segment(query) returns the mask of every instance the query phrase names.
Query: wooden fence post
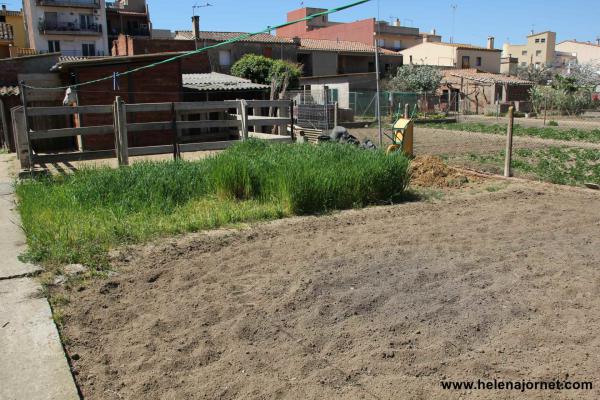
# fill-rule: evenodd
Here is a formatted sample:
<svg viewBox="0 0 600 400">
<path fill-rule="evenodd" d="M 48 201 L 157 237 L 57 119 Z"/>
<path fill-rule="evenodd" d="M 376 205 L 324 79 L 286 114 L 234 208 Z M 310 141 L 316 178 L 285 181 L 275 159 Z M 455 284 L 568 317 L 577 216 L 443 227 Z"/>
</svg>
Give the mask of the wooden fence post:
<svg viewBox="0 0 600 400">
<path fill-rule="evenodd" d="M 334 127 L 338 126 L 339 125 L 338 120 L 339 122 L 339 103 L 336 101 L 334 104 Z"/>
<path fill-rule="evenodd" d="M 6 114 L 5 110 L 5 106 L 3 101 L 4 100 L 0 99 L 0 114 L 1 126 L 3 133 L 3 139 L 4 147 L 9 150 L 10 150 L 10 140 Z"/>
<path fill-rule="evenodd" d="M 409 119 L 410 115 L 410 106 L 407 102 L 404 107 L 404 119 Z"/>
<path fill-rule="evenodd" d="M 117 96 L 115 102 L 115 107 L 117 119 L 116 123 L 117 129 L 116 135 L 117 145 L 116 151 L 120 166 L 125 165 L 129 165 L 128 138 L 127 130 L 126 109 L 126 104 L 122 101 L 120 96 Z"/>
<path fill-rule="evenodd" d="M 277 107 L 278 111 L 278 117 L 283 118 L 289 118 L 290 116 L 290 111 L 287 105 L 285 106 L 279 106 Z M 287 129 L 286 125 L 278 125 L 278 127 L 277 131 L 278 135 L 287 135 Z"/>
<path fill-rule="evenodd" d="M 294 101 L 290 99 L 290 134 L 292 141 L 295 141 L 295 137 L 294 118 Z"/>
<path fill-rule="evenodd" d="M 120 141 L 119 128 L 119 115 L 118 104 L 121 98 L 117 96 L 113 104 L 113 120 L 114 136 L 115 150 L 115 154 L 117 158 L 119 167 L 122 164 L 120 147 L 121 147 Z"/>
<path fill-rule="evenodd" d="M 11 110 L 11 112 L 13 127 L 13 131 L 15 134 L 15 147 L 18 159 L 19 159 L 21 169 L 31 169 L 31 156 L 30 151 L 31 147 L 28 141 L 29 140 L 27 132 L 26 132 L 25 115 L 22 107 L 16 107 Z"/>
<path fill-rule="evenodd" d="M 181 159 L 180 144 L 182 140 L 182 128 L 180 128 L 177 121 L 181 120 L 182 116 L 182 112 L 175 110 L 175 103 L 172 103 L 171 109 L 172 115 L 173 121 L 172 119 L 172 124 L 174 132 L 173 151 L 174 160 Z"/>
<path fill-rule="evenodd" d="M 514 106 L 510 106 L 508 112 L 508 123 L 505 156 L 504 177 L 511 177 L 512 175 L 511 165 L 512 161 L 512 149 L 514 122 Z"/>
<path fill-rule="evenodd" d="M 33 156 L 33 152 L 31 144 L 29 129 L 28 109 L 28 105 L 26 89 L 24 80 L 19 83 L 21 98 L 23 105 L 23 111 L 22 128 L 24 132 L 24 142 L 27 147 L 27 152 L 29 168 L 30 172 L 33 172 L 33 162 L 32 160 Z"/>
<path fill-rule="evenodd" d="M 239 118 L 241 122 L 240 139 L 244 141 L 248 139 L 249 135 L 248 116 L 248 106 L 246 100 L 241 99 L 243 100 L 239 100 L 238 107 L 238 112 Z"/>
</svg>

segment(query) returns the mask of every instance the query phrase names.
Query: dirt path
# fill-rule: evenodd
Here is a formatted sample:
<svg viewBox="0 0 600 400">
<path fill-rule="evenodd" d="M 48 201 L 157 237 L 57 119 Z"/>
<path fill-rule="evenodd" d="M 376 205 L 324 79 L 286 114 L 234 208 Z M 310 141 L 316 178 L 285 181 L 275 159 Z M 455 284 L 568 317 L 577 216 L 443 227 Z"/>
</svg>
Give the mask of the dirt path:
<svg viewBox="0 0 600 400">
<path fill-rule="evenodd" d="M 439 154 L 460 155 L 472 153 L 479 153 L 477 154 L 497 152 L 504 149 L 506 138 L 502 135 L 489 134 L 474 132 L 454 131 L 424 128 L 417 127 L 415 133 L 415 141 L 414 145 L 416 154 Z M 594 143 L 556 140 L 521 136 L 514 136 L 514 148 L 536 148 L 554 146 L 564 146 L 594 149 L 600 150 L 600 143 Z M 362 140 L 368 138 L 376 142 L 377 133 L 376 129 L 354 129 L 350 132 Z"/>
<path fill-rule="evenodd" d="M 85 399 L 455 399 L 595 399 L 599 398 L 600 324 L 600 196 L 594 193 L 539 184 L 491 182 L 489 188 L 449 194 L 441 200 L 345 212 L 331 216 L 289 219 L 244 230 L 193 235 L 131 250 L 116 262 L 118 275 L 71 292 L 64 332 Z M 440 389 L 440 380 L 496 379 L 509 380 L 566 379 L 582 381 L 595 379 L 593 391 L 504 393 L 492 391 L 450 392 Z"/>
</svg>

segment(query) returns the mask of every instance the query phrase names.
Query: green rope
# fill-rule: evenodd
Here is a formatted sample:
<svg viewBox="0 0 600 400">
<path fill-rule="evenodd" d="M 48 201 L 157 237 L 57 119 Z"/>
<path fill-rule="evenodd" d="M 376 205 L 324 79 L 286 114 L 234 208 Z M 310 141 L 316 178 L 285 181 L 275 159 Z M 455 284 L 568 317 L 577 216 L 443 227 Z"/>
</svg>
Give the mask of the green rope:
<svg viewBox="0 0 600 400">
<path fill-rule="evenodd" d="M 118 77 L 127 75 L 147 69 L 152 68 L 207 51 L 208 50 L 243 40 L 259 34 L 270 33 L 272 30 L 281 28 L 305 21 L 311 20 L 318 17 L 335 13 L 366 3 L 372 0 L 361 0 L 346 5 L 334 8 L 321 12 L 293 21 L 288 22 L 277 26 L 267 28 L 258 32 L 244 34 L 213 45 L 208 46 L 171 57 L 164 60 L 143 66 L 117 74 Z M 55 87 L 39 87 L 29 86 L 22 83 L 22 86 L 34 90 L 65 90 L 69 88 L 75 88 L 100 82 L 114 79 L 113 74 L 105 77 L 72 85 Z"/>
</svg>

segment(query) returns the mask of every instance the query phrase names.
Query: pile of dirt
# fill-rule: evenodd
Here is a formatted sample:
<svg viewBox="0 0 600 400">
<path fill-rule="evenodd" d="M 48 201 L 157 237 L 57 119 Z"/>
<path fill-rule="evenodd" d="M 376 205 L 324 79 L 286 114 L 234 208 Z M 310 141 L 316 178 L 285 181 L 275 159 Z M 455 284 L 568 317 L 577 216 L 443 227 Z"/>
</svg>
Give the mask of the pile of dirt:
<svg viewBox="0 0 600 400">
<path fill-rule="evenodd" d="M 413 185 L 431 187 L 460 187 L 469 182 L 469 177 L 446 165 L 440 157 L 429 155 L 418 156 L 411 162 L 411 169 L 412 177 L 411 181 Z"/>
</svg>

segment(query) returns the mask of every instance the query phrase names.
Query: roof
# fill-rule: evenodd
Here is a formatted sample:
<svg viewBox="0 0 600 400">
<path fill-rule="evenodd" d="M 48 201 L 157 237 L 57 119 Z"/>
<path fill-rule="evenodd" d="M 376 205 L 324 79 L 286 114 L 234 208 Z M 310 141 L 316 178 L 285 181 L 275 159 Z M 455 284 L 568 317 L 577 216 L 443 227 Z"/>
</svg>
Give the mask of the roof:
<svg viewBox="0 0 600 400">
<path fill-rule="evenodd" d="M 132 62 L 145 61 L 160 60 L 187 53 L 188 52 L 167 52 L 165 53 L 161 53 L 145 54 L 129 56 L 118 56 L 96 57 L 61 57 L 61 59 L 52 69 L 52 71 L 61 70 L 66 67 L 87 66 L 119 64 Z"/>
<path fill-rule="evenodd" d="M 527 37 L 540 36 L 538 35 L 548 34 L 552 34 L 556 32 L 550 31 L 542 31 L 544 32 L 534 33 L 533 33 L 527 36 Z"/>
<path fill-rule="evenodd" d="M 565 43 L 574 43 L 574 44 L 590 46 L 600 48 L 600 44 L 597 44 L 589 42 L 583 42 L 575 40 L 566 40 L 559 43 L 557 44 L 559 45 Z"/>
<path fill-rule="evenodd" d="M 0 96 L 19 96 L 20 94 L 20 90 L 18 86 L 0 86 Z"/>
<path fill-rule="evenodd" d="M 0 15 L 5 16 L 14 16 L 18 17 L 23 15 L 23 13 L 22 11 L 18 11 L 4 10 L 0 9 Z"/>
<path fill-rule="evenodd" d="M 428 43 L 447 46 L 454 47 L 458 49 L 470 50 L 487 51 L 500 52 L 503 50 L 499 49 L 490 49 L 486 47 L 477 46 L 469 44 L 454 43 L 438 42 L 425 42 Z"/>
<path fill-rule="evenodd" d="M 300 38 L 300 50 L 323 51 L 349 52 L 358 53 L 374 53 L 376 47 L 359 42 L 334 40 L 314 39 Z M 401 53 L 381 48 L 380 48 L 380 53 L 386 55 L 401 56 Z"/>
<path fill-rule="evenodd" d="M 268 89 L 269 85 L 257 84 L 247 79 L 219 73 L 213 72 L 212 73 L 196 74 L 183 74 L 182 77 L 183 87 L 189 89 L 201 91 L 222 91 L 245 90 L 259 90 Z"/>
<path fill-rule="evenodd" d="M 234 39 L 248 33 L 240 32 L 227 32 L 205 31 L 199 31 L 199 40 L 209 40 L 219 42 Z M 239 41 L 250 42 L 270 43 L 285 44 L 292 44 L 295 42 L 290 38 L 279 37 L 269 34 L 257 34 Z M 195 40 L 192 31 L 175 31 L 175 40 Z"/>
<path fill-rule="evenodd" d="M 531 86 L 535 84 L 533 82 L 510 76 L 485 72 L 480 71 L 476 69 L 452 69 L 448 70 L 442 71 L 444 78 L 443 80 L 448 83 L 460 83 L 460 79 L 463 78 L 475 82 L 483 84 L 503 84 L 518 85 Z"/>
</svg>

